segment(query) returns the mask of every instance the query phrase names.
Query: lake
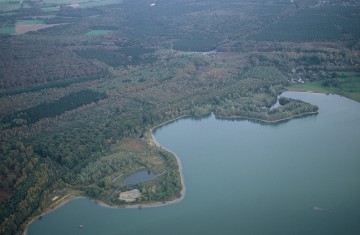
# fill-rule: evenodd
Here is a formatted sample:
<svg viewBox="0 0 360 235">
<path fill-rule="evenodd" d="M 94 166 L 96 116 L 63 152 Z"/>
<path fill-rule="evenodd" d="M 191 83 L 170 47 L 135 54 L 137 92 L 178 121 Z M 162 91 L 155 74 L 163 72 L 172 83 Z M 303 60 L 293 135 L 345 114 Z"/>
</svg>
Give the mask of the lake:
<svg viewBox="0 0 360 235">
<path fill-rule="evenodd" d="M 212 116 L 201 119 L 182 119 L 157 129 L 154 134 L 160 144 L 176 153 L 182 161 L 186 188 L 185 198 L 180 203 L 159 207 L 136 209 L 113 209 L 102 207 L 87 199 L 79 199 L 73 200 L 30 225 L 28 231 L 30 235 L 97 234 L 113 235 L 128 234 L 244 234 L 302 234 L 343 234 L 360 234 L 360 103 L 335 95 L 308 93 L 286 92 L 285 96 L 296 98 L 318 105 L 320 114 L 276 124 L 264 124 L 243 120 L 233 121 L 216 119 Z M 85 224 L 84 228 L 79 228 L 79 224 Z"/>
</svg>

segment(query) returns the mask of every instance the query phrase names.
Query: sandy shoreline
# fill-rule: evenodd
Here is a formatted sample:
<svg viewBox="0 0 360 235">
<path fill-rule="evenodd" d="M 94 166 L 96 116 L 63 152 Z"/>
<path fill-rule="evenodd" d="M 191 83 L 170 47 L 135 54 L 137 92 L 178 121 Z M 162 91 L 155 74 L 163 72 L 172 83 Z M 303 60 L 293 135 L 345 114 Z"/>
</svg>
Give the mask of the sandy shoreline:
<svg viewBox="0 0 360 235">
<path fill-rule="evenodd" d="M 180 202 L 184 199 L 186 190 L 183 173 L 182 163 L 179 157 L 172 151 L 160 145 L 157 141 L 153 133 L 156 129 L 179 119 L 186 117 L 185 115 L 174 119 L 167 121 L 155 126 L 149 130 L 151 138 L 149 141 L 149 145 L 154 145 L 171 153 L 175 156 L 179 167 L 179 171 L 181 180 L 182 189 L 180 193 L 181 195 L 180 197 L 170 201 L 162 202 L 156 202 L 140 204 L 128 205 L 115 206 L 109 205 L 102 201 L 98 201 L 84 196 L 73 196 L 68 198 L 57 205 L 53 208 L 44 212 L 32 219 L 30 221 L 27 225 L 23 233 L 24 235 L 28 235 L 28 228 L 33 222 L 41 217 L 46 215 L 55 211 L 72 200 L 80 198 L 85 198 L 94 201 L 97 205 L 108 208 L 115 209 L 125 209 L 132 208 L 134 209 L 155 207 L 171 205 Z"/>
<path fill-rule="evenodd" d="M 60 203 L 55 207 L 51 209 L 47 209 L 42 213 L 38 216 L 35 216 L 37 217 L 31 219 L 29 223 L 27 225 L 23 233 L 24 235 L 28 235 L 28 227 L 34 222 L 41 217 L 45 216 L 46 215 L 55 211 L 60 208 L 64 205 L 68 203 L 72 200 L 80 198 L 87 198 L 83 196 L 72 196 L 65 200 Z"/>
<path fill-rule="evenodd" d="M 135 208 L 137 209 L 142 208 L 146 208 L 164 206 L 175 204 L 180 202 L 184 199 L 186 191 L 185 183 L 183 174 L 183 170 L 182 163 L 180 159 L 177 155 L 177 154 L 170 150 L 160 145 L 157 141 L 153 133 L 158 128 L 177 120 L 188 116 L 180 116 L 180 117 L 164 122 L 150 129 L 149 131 L 151 135 L 150 143 L 148 143 L 152 146 L 156 146 L 173 154 L 175 157 L 177 161 L 179 167 L 179 171 L 181 180 L 182 189 L 180 193 L 182 195 L 178 198 L 170 201 L 162 202 L 156 202 L 140 204 L 127 205 L 117 206 L 112 206 L 100 201 L 95 202 L 101 206 L 108 208 L 118 209 L 121 208 Z"/>
</svg>

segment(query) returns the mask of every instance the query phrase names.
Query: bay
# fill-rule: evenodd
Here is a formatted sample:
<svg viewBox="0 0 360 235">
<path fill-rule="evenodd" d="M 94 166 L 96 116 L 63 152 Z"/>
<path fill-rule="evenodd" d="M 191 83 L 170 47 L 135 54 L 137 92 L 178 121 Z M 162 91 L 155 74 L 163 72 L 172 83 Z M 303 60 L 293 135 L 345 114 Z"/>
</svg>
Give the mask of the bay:
<svg viewBox="0 0 360 235">
<path fill-rule="evenodd" d="M 276 124 L 263 124 L 246 120 L 217 120 L 213 115 L 202 119 L 182 119 L 157 129 L 154 134 L 160 144 L 176 153 L 182 161 L 186 189 L 185 198 L 179 203 L 166 206 L 138 209 L 113 209 L 102 207 L 87 199 L 75 199 L 31 224 L 28 229 L 29 235 L 59 234 L 230 234 L 360 234 L 360 157 L 360 103 L 339 96 L 311 93 L 285 92 L 285 96 L 300 99 L 319 106 L 319 114 Z M 79 229 L 80 223 L 86 227 Z"/>
</svg>

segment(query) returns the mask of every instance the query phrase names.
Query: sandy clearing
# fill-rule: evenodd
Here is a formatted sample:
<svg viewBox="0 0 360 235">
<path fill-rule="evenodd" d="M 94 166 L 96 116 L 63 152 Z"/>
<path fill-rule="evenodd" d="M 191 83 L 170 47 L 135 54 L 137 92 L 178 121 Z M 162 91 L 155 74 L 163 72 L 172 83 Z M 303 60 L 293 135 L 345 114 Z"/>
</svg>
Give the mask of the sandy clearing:
<svg viewBox="0 0 360 235">
<path fill-rule="evenodd" d="M 118 199 L 121 200 L 128 202 L 133 202 L 138 198 L 142 195 L 141 194 L 139 190 L 138 189 L 134 189 L 130 191 L 121 192 L 119 195 Z"/>
<path fill-rule="evenodd" d="M 24 34 L 31 31 L 37 31 L 46 28 L 55 27 L 53 26 L 62 25 L 60 24 L 34 24 L 30 25 L 16 25 L 15 30 L 16 31 L 15 35 L 19 35 Z"/>
</svg>

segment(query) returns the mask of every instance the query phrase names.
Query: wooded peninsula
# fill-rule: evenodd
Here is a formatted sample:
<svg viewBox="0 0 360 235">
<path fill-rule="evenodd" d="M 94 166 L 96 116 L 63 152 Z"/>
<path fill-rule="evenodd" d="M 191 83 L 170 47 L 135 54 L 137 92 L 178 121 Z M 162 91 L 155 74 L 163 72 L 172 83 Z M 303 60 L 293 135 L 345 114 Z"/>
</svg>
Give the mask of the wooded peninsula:
<svg viewBox="0 0 360 235">
<path fill-rule="evenodd" d="M 318 113 L 318 107 L 305 102 L 279 96 L 286 90 L 309 90 L 339 94 L 360 102 L 360 4 L 353 0 L 333 0 L 327 1 L 303 0 L 158 0 L 153 2 L 145 0 L 39 0 L 0 0 L 0 234 L 22 234 L 30 221 L 45 212 L 76 196 L 84 196 L 112 206 L 142 205 L 172 201 L 180 197 L 183 186 L 178 163 L 174 154 L 151 143 L 153 127 L 183 116 L 199 117 L 212 113 L 219 118 L 247 118 L 269 123 Z M 158 175 L 154 179 L 124 186 L 126 177 L 140 171 L 148 171 Z M 119 194 L 137 189 L 135 201 L 119 200 Z"/>
</svg>

